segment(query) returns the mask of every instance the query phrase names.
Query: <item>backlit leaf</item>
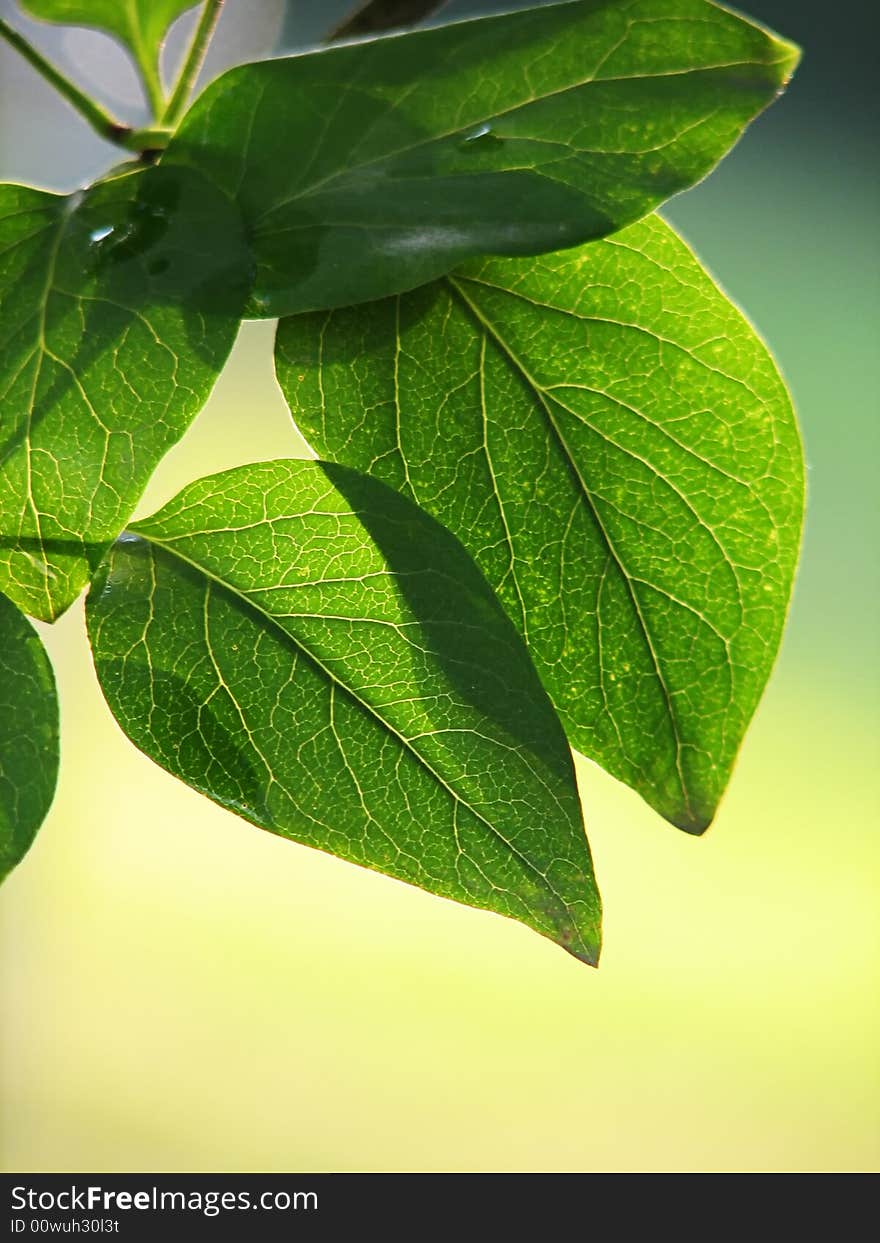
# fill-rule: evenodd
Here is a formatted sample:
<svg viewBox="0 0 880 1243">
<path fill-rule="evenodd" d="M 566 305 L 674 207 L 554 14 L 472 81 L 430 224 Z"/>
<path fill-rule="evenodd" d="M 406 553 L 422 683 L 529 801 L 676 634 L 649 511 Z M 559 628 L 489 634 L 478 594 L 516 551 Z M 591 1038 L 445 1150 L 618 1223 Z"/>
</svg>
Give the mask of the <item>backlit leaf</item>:
<svg viewBox="0 0 880 1243">
<path fill-rule="evenodd" d="M 701 832 L 710 822 L 778 649 L 798 553 L 804 493 L 800 441 L 789 397 L 766 348 L 667 224 L 653 216 L 606 240 L 542 259 L 478 261 L 415 293 L 361 307 L 291 318 L 280 324 L 276 356 L 278 375 L 300 429 L 319 454 L 369 472 L 409 495 L 457 534 L 481 567 L 521 632 L 573 745 L 641 792 L 664 816 L 688 831 Z"/>
<path fill-rule="evenodd" d="M 61 613 L 83 588 L 102 549 L 122 530 L 158 461 L 181 436 L 205 400 L 235 338 L 251 265 L 236 208 L 199 176 L 187 170 L 159 167 L 109 180 L 82 194 L 64 197 L 16 185 L 0 185 L 0 588 L 27 613 L 49 620 Z"/>
<path fill-rule="evenodd" d="M 182 13 L 195 6 L 196 0 L 19 0 L 21 7 L 35 17 L 52 22 L 83 26 L 100 30 L 115 37 L 130 51 L 145 78 L 158 85 L 158 64 L 160 48 L 169 27 Z"/>
<path fill-rule="evenodd" d="M 58 769 L 58 707 L 53 672 L 42 643 L 31 625 L 8 599 L 0 594 L 0 881 L 18 864 L 29 848 L 51 804 L 55 789 Z"/>
<path fill-rule="evenodd" d="M 111 709 L 135 745 L 188 784 L 261 827 L 461 901 L 519 919 L 592 964 L 599 948 L 599 908 L 569 748 L 521 640 L 462 547 L 439 525 L 385 485 L 340 467 L 290 459 L 244 467 L 193 483 L 155 517 L 137 524 L 115 545 L 88 599 L 88 624 L 98 675 Z"/>
</svg>

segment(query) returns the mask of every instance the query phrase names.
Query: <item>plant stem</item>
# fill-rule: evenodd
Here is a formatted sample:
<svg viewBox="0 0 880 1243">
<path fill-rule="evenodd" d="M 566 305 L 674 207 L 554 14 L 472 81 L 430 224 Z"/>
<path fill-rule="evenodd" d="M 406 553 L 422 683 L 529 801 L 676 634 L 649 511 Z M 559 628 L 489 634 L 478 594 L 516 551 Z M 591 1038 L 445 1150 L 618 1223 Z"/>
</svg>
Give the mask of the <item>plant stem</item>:
<svg viewBox="0 0 880 1243">
<path fill-rule="evenodd" d="M 159 119 L 162 126 L 173 128 L 179 120 L 186 106 L 187 101 L 205 57 L 206 51 L 221 11 L 223 0 L 205 0 L 190 46 L 171 96 L 164 112 Z"/>
<path fill-rule="evenodd" d="M 0 35 L 17 51 L 51 84 L 92 127 L 103 138 L 118 145 L 128 146 L 127 140 L 131 132 L 130 127 L 120 122 L 58 70 L 17 31 L 0 17 Z"/>
<path fill-rule="evenodd" d="M 126 131 L 118 141 L 120 145 L 131 151 L 141 154 L 148 152 L 161 152 L 168 144 L 172 131 L 160 126 Z"/>
<path fill-rule="evenodd" d="M 165 108 L 165 97 L 162 86 L 157 65 L 144 47 L 139 35 L 137 45 L 135 49 L 135 57 L 141 80 L 153 118 L 157 120 L 161 117 Z"/>
</svg>

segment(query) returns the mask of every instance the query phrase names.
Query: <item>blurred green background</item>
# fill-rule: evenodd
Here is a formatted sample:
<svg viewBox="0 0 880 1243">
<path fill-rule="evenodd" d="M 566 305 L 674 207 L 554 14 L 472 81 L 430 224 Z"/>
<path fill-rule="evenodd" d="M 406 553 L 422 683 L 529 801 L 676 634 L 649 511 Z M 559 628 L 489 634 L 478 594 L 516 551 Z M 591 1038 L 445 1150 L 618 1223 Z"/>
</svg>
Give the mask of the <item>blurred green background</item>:
<svg viewBox="0 0 880 1243">
<path fill-rule="evenodd" d="M 0 922 L 3 1166 L 16 1171 L 616 1170 L 620 1171 L 875 1170 L 880 1156 L 880 943 L 878 936 L 880 653 L 877 497 L 880 283 L 875 7 L 866 1 L 750 0 L 749 11 L 805 46 L 805 60 L 787 96 L 759 121 L 720 169 L 666 212 L 773 345 L 798 401 L 811 475 L 806 549 L 783 652 L 714 828 L 700 841 L 662 825 L 636 797 L 584 760 L 579 767 L 586 818 L 607 912 L 603 966 L 594 973 L 516 923 L 458 906 L 253 829 L 184 788 L 132 749 L 105 709 L 90 666 L 79 607 L 43 633 L 59 672 L 63 720 L 63 767 L 56 804 L 30 855 L 3 888 Z M 147 513 L 191 478 L 247 460 L 302 453 L 271 375 L 272 326 L 246 325 L 229 367 L 186 441 L 164 461 L 140 510 Z M 116 159 L 12 53 L 0 48 L 0 177 L 68 190 Z M 311 38 L 346 4 L 229 0 L 209 69 Z M 117 109 L 137 115 L 137 87 L 121 55 L 98 34 L 41 28 L 34 37 Z M 0 12 L 30 30 L 11 0 L 0 0 Z M 458 12 L 515 5 L 453 3 Z"/>
</svg>

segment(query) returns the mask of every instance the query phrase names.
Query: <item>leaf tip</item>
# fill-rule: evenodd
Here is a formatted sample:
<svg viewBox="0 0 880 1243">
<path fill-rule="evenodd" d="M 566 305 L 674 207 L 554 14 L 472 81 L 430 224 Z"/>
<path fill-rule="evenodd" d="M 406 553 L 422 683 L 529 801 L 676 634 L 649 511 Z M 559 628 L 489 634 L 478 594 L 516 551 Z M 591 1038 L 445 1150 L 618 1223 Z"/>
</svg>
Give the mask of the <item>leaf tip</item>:
<svg viewBox="0 0 880 1243">
<path fill-rule="evenodd" d="M 602 945 L 600 925 L 597 919 L 583 926 L 574 921 L 560 926 L 553 938 L 556 943 L 578 961 L 594 968 L 598 968 Z"/>
<path fill-rule="evenodd" d="M 582 944 L 578 946 L 570 944 L 563 944 L 564 949 L 580 962 L 594 968 L 598 968 L 601 950 L 600 944 L 590 945 Z"/>
<path fill-rule="evenodd" d="M 675 827 L 692 836 L 698 837 L 703 836 L 713 822 L 714 816 L 714 810 L 704 813 L 672 818 L 670 821 Z"/>
<path fill-rule="evenodd" d="M 780 74 L 780 91 L 785 90 L 797 69 L 802 58 L 802 50 L 799 45 L 781 38 L 777 38 L 780 54 L 778 63 Z"/>
</svg>

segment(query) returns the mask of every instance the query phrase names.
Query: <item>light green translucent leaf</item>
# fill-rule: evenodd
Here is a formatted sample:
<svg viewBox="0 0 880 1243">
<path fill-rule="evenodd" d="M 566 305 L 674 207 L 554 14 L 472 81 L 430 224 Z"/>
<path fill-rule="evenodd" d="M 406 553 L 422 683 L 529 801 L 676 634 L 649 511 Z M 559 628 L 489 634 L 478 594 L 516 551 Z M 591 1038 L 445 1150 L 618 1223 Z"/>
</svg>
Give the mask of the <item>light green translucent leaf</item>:
<svg viewBox="0 0 880 1243">
<path fill-rule="evenodd" d="M 440 895 L 517 918 L 592 964 L 599 949 L 599 908 L 570 751 L 521 640 L 476 568 L 454 537 L 397 492 L 342 467 L 291 460 L 252 465 L 197 481 L 151 519 L 137 524 L 114 547 L 88 598 L 88 625 L 99 679 L 114 715 L 137 746 L 183 781 L 265 829 L 403 879 Z"/>
<path fill-rule="evenodd" d="M 158 61 L 160 48 L 168 29 L 175 19 L 188 9 L 194 7 L 195 0 L 18 0 L 22 8 L 33 16 L 51 22 L 83 26 L 98 29 L 117 38 L 132 54 L 151 92 L 159 83 Z"/>
<path fill-rule="evenodd" d="M 58 768 L 58 706 L 53 673 L 48 657 L 38 636 L 31 625 L 8 599 L 0 594 L 0 881 L 18 864 L 29 848 L 50 807 L 55 790 Z"/>
<path fill-rule="evenodd" d="M 48 621 L 64 610 L 84 586 L 102 547 L 119 535 L 160 457 L 179 439 L 206 398 L 235 338 L 251 265 L 236 208 L 194 172 L 160 167 L 110 180 L 81 195 L 63 197 L 20 186 L 0 186 L 0 588 L 25 611 Z"/>
<path fill-rule="evenodd" d="M 270 316 L 373 299 L 427 282 L 475 253 L 528 254 L 559 249 L 615 231 L 703 177 L 735 142 L 745 125 L 776 96 L 793 70 L 798 54 L 792 46 L 706 0 L 582 0 L 471 21 L 235 68 L 212 83 L 192 108 L 164 158 L 198 167 L 237 198 L 250 229 L 259 271 L 249 313 Z"/>
<path fill-rule="evenodd" d="M 455 532 L 474 556 L 528 642 L 529 651 L 574 746 L 635 788 L 670 821 L 696 833 L 710 822 L 778 649 L 798 553 L 804 492 L 801 450 L 790 398 L 765 347 L 667 224 L 653 216 L 606 240 L 542 259 L 476 261 L 439 284 L 367 306 L 288 319 L 279 326 L 276 369 L 298 425 L 319 454 L 368 471 L 406 493 Z"/>
</svg>

